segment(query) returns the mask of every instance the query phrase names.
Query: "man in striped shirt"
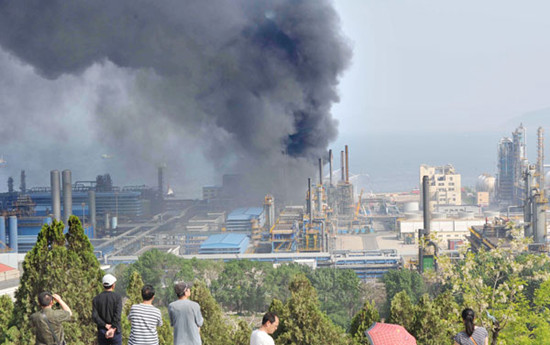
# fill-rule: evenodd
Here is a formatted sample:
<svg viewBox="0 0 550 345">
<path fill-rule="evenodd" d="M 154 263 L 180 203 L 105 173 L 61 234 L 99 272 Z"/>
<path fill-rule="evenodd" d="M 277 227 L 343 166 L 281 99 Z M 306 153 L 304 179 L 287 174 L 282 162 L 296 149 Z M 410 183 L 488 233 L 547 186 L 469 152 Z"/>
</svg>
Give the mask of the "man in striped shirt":
<svg viewBox="0 0 550 345">
<path fill-rule="evenodd" d="M 152 305 L 155 293 L 154 288 L 150 285 L 145 285 L 141 291 L 143 302 L 139 304 L 134 304 L 131 308 L 128 317 L 131 324 L 131 331 L 128 343 L 128 345 L 159 345 L 157 327 L 162 326 L 162 319 L 160 310 Z"/>
</svg>

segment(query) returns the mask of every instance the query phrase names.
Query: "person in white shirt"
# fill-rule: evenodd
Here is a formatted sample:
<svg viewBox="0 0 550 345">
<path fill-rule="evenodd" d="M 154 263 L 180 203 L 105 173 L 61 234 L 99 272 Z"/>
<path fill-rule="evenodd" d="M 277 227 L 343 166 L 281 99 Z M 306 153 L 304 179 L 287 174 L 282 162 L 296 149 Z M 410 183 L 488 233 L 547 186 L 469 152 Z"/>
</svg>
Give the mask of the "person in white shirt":
<svg viewBox="0 0 550 345">
<path fill-rule="evenodd" d="M 263 317 L 262 324 L 260 328 L 252 332 L 250 340 L 250 345 L 275 345 L 274 341 L 270 335 L 274 333 L 277 329 L 279 324 L 279 318 L 275 313 L 271 312 L 267 312 Z"/>
</svg>

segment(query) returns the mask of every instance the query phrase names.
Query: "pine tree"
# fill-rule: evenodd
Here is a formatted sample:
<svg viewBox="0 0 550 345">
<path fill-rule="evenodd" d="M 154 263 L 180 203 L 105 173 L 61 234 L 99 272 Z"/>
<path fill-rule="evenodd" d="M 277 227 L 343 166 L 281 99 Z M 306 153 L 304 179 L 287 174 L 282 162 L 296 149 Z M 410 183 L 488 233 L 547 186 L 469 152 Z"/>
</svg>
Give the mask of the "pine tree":
<svg viewBox="0 0 550 345">
<path fill-rule="evenodd" d="M 360 344 L 368 344 L 368 341 L 365 335 L 365 331 L 371 327 L 374 322 L 379 322 L 380 318 L 379 313 L 374 304 L 374 302 L 370 302 L 366 301 L 364 304 L 362 309 L 353 317 L 350 328 L 350 333 L 353 338 Z"/>
<path fill-rule="evenodd" d="M 69 227 L 66 237 L 63 233 L 64 227 L 63 223 L 54 220 L 51 225 L 45 224 L 38 235 L 36 244 L 31 251 L 27 254 L 23 263 L 23 274 L 17 291 L 13 317 L 9 325 L 19 327 L 20 335 L 19 343 L 24 344 L 32 343 L 34 337 L 30 329 L 29 317 L 33 312 L 38 311 L 37 296 L 41 291 L 49 291 L 59 294 L 69 306 L 73 312 L 72 321 L 64 324 L 67 343 L 75 344 L 93 344 L 96 330 L 95 325 L 91 319 L 92 309 L 91 301 L 95 295 L 101 291 L 101 277 L 103 273 L 93 253 L 93 247 L 85 235 L 79 219 L 72 215 L 69 220 Z"/>
<path fill-rule="evenodd" d="M 391 301 L 390 320 L 391 323 L 398 324 L 404 327 L 410 332 L 414 329 L 415 316 L 416 308 L 412 302 L 410 297 L 405 290 L 397 293 Z"/>
<path fill-rule="evenodd" d="M 203 345 L 208 345 L 231 344 L 232 330 L 224 318 L 222 310 L 215 300 L 204 282 L 196 282 L 192 289 L 190 299 L 199 303 L 204 320 L 204 324 L 201 328 L 201 337 Z"/>
<path fill-rule="evenodd" d="M 232 344 L 237 345 L 249 345 L 250 343 L 250 338 L 252 330 L 251 329 L 247 322 L 243 320 L 239 320 L 237 329 L 233 335 L 233 339 Z"/>
<path fill-rule="evenodd" d="M 299 274 L 292 279 L 289 289 L 292 294 L 286 304 L 274 299 L 269 310 L 276 312 L 279 316 L 280 323 L 277 331 L 274 336 L 278 344 L 297 345 L 307 345 L 311 344 L 322 345 L 330 345 L 347 344 L 348 340 L 343 330 L 333 324 L 327 316 L 321 312 L 316 292 L 308 279 L 303 274 Z"/>
<path fill-rule="evenodd" d="M 1 295 L 0 298 L 0 334 L 4 334 L 7 332 L 11 315 L 12 315 L 14 306 L 13 307 L 13 303 L 11 299 L 8 295 Z"/>
</svg>

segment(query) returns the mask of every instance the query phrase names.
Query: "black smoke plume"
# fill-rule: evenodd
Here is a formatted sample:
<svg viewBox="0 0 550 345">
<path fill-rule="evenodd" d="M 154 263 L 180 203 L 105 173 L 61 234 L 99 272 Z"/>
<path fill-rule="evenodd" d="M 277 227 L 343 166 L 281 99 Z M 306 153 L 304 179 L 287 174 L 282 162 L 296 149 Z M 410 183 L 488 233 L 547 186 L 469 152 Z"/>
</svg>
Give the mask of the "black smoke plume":
<svg viewBox="0 0 550 345">
<path fill-rule="evenodd" d="M 226 172 L 246 173 L 251 182 L 251 189 L 259 193 L 274 192 L 268 189 L 283 188 L 303 194 L 306 176 L 314 174 L 314 163 L 318 157 L 326 155 L 327 145 L 337 136 L 337 124 L 331 115 L 331 105 L 338 100 L 336 89 L 339 77 L 350 60 L 350 51 L 340 32 L 338 17 L 329 0 L 188 0 L 184 1 L 102 0 L 27 0 L 20 1 L 0 0 L 0 44 L 3 50 L 32 66 L 38 75 L 50 80 L 81 75 L 94 66 L 113 66 L 126 80 L 117 87 L 112 84 L 97 87 L 94 111 L 94 135 L 118 157 L 122 157 L 131 171 L 155 170 L 152 164 L 164 159 L 170 168 L 184 171 L 198 167 L 186 163 L 189 152 L 198 151 L 203 153 L 219 175 Z M 303 186 L 296 190 L 296 182 Z"/>
</svg>

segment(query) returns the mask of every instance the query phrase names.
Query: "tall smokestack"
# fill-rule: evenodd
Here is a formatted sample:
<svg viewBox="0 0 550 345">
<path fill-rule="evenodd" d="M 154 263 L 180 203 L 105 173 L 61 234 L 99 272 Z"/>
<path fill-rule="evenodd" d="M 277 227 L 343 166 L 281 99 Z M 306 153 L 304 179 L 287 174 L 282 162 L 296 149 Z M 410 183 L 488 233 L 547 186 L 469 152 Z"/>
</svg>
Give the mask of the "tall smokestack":
<svg viewBox="0 0 550 345">
<path fill-rule="evenodd" d="M 53 218 L 58 221 L 62 220 L 61 219 L 61 215 L 60 186 L 60 174 L 58 170 L 53 170 L 50 172 L 51 182 L 51 192 L 52 206 L 52 210 Z"/>
<path fill-rule="evenodd" d="M 20 190 L 22 193 L 26 193 L 26 175 L 25 170 L 23 170 L 21 171 L 20 180 Z"/>
<path fill-rule="evenodd" d="M 164 180 L 165 164 L 164 166 L 163 164 L 158 167 L 158 191 L 161 198 L 163 197 L 164 193 Z"/>
<path fill-rule="evenodd" d="M 312 197 L 311 182 L 311 178 L 308 178 L 308 192 L 307 207 L 307 211 L 309 218 L 310 223 L 312 220 Z"/>
<path fill-rule="evenodd" d="M 537 132 L 538 134 L 538 147 L 537 145 L 538 151 L 537 168 L 539 175 L 539 187 L 541 192 L 541 196 L 544 197 L 544 185 L 545 187 L 544 174 L 544 131 L 542 127 L 539 127 Z"/>
<path fill-rule="evenodd" d="M 534 167 L 530 164 L 525 170 L 524 174 L 525 186 L 524 212 L 524 237 L 533 237 L 533 226 L 532 222 L 533 206 L 533 192 L 532 194 Z"/>
<path fill-rule="evenodd" d="M 344 182 L 345 180 L 345 158 L 344 151 L 341 151 L 341 181 Z"/>
<path fill-rule="evenodd" d="M 72 192 L 71 171 L 69 170 L 64 170 L 62 173 L 63 198 L 63 206 L 64 212 L 63 221 L 67 227 L 69 218 L 72 214 Z"/>
<path fill-rule="evenodd" d="M 96 195 L 94 190 L 88 190 L 89 206 L 90 220 L 93 230 L 94 234 L 96 231 Z"/>
<path fill-rule="evenodd" d="M 323 162 L 322 158 L 319 158 L 318 163 L 319 161 L 319 185 L 322 186 L 323 184 Z"/>
<path fill-rule="evenodd" d="M 333 183 L 332 177 L 333 171 L 333 158 L 332 149 L 329 149 L 329 174 L 330 172 L 329 179 L 329 186 L 332 187 Z"/>
<path fill-rule="evenodd" d="M 423 224 L 426 236 L 430 234 L 430 222 L 431 220 L 429 200 L 429 177 L 427 176 L 423 176 L 422 180 L 423 202 Z"/>
<path fill-rule="evenodd" d="M 348 145 L 345 145 L 345 178 L 346 176 L 345 182 L 348 183 L 349 183 L 349 154 Z"/>
</svg>

